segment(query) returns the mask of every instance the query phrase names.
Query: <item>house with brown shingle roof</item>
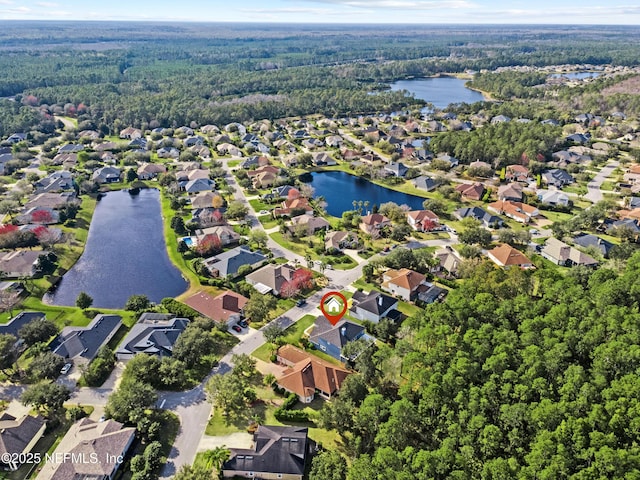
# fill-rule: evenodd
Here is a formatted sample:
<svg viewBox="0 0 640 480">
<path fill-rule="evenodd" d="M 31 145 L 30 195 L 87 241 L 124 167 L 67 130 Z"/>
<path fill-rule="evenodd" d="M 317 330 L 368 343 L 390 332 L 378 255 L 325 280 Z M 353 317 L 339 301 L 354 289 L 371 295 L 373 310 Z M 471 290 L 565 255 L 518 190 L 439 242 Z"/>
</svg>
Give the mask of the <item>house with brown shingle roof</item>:
<svg viewBox="0 0 640 480">
<path fill-rule="evenodd" d="M 498 200 L 507 200 L 519 202 L 523 200 L 523 188 L 521 184 L 516 182 L 513 182 L 505 185 L 501 185 L 498 189 Z"/>
<path fill-rule="evenodd" d="M 272 214 L 276 217 L 283 216 L 290 216 L 297 212 L 302 212 L 307 215 L 313 215 L 313 209 L 306 197 L 298 197 L 300 198 L 287 199 L 283 201 L 281 207 L 275 208 Z"/>
<path fill-rule="evenodd" d="M 529 169 L 525 166 L 514 164 L 506 167 L 505 172 L 505 180 L 512 182 L 527 182 L 530 180 L 530 176 Z"/>
<path fill-rule="evenodd" d="M 184 303 L 203 315 L 211 319 L 221 323 L 226 323 L 241 320 L 244 307 L 248 301 L 247 298 L 233 291 L 226 291 L 215 297 L 201 291 L 185 299 Z"/>
<path fill-rule="evenodd" d="M 407 220 L 409 225 L 416 231 L 425 232 L 437 230 L 442 228 L 439 222 L 439 218 L 436 214 L 429 210 L 415 210 L 407 212 Z"/>
<path fill-rule="evenodd" d="M 546 240 L 545 245 L 540 252 L 543 257 L 558 265 L 570 267 L 576 265 L 581 265 L 593 267 L 597 266 L 598 262 L 590 256 L 567 244 L 555 238 L 551 237 Z"/>
<path fill-rule="evenodd" d="M 487 256 L 495 263 L 500 266 L 505 267 L 517 266 L 521 268 L 533 268 L 533 264 L 531 260 L 527 258 L 524 254 L 507 244 L 503 244 L 487 252 Z"/>
<path fill-rule="evenodd" d="M 538 216 L 539 212 L 537 208 L 521 202 L 515 202 L 507 200 L 499 200 L 499 201 L 491 203 L 486 208 L 498 214 L 502 214 L 521 223 L 529 223 L 531 219 Z"/>
<path fill-rule="evenodd" d="M 278 386 L 289 392 L 296 394 L 302 403 L 310 403 L 314 399 L 316 392 L 325 398 L 329 399 L 338 392 L 346 377 L 350 375 L 349 371 L 326 361 L 314 355 L 309 354 L 291 345 L 284 345 L 277 350 L 277 361 L 289 367 L 277 381 Z"/>
<path fill-rule="evenodd" d="M 410 269 L 404 268 L 398 270 L 388 270 L 383 275 L 383 282 L 381 286 L 382 290 L 383 290 L 401 298 L 406 301 L 412 301 L 417 295 L 419 287 L 425 284 L 426 280 L 425 276 Z"/>
<path fill-rule="evenodd" d="M 135 438 L 135 428 L 131 427 L 124 428 L 122 423 L 110 419 L 103 422 L 96 422 L 88 418 L 84 418 L 73 424 L 60 442 L 51 457 L 55 459 L 71 454 L 74 458 L 85 459 L 84 461 L 57 461 L 46 462 L 43 468 L 35 479 L 39 480 L 113 479 L 125 456 Z M 92 457 L 99 461 L 91 461 Z"/>
<path fill-rule="evenodd" d="M 280 265 L 276 264 L 268 264 L 263 267 L 248 275 L 244 278 L 249 284 L 254 286 L 258 292 L 265 294 L 271 292 L 275 295 L 279 295 L 284 284 L 291 281 L 297 269 L 287 264 Z"/>
<path fill-rule="evenodd" d="M 376 230 L 378 231 L 385 227 L 391 225 L 390 219 L 383 215 L 378 213 L 374 213 L 369 215 L 368 215 L 361 218 L 360 229 L 366 233 L 369 234 Z"/>
<path fill-rule="evenodd" d="M 481 200 L 484 194 L 485 190 L 484 185 L 478 182 L 471 184 L 460 184 L 454 188 L 455 190 L 460 193 L 462 197 L 472 200 Z"/>
</svg>

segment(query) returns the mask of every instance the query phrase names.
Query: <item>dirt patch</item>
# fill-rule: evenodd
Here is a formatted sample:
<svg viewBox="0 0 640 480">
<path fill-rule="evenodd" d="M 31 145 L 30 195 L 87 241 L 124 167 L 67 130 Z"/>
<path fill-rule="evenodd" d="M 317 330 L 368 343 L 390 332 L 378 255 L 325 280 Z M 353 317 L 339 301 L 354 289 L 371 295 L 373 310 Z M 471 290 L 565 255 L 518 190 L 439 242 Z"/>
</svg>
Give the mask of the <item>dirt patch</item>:
<svg viewBox="0 0 640 480">
<path fill-rule="evenodd" d="M 625 80 L 602 90 L 601 94 L 605 97 L 609 95 L 620 94 L 634 94 L 636 95 L 640 94 L 640 75 L 638 75 Z"/>
</svg>

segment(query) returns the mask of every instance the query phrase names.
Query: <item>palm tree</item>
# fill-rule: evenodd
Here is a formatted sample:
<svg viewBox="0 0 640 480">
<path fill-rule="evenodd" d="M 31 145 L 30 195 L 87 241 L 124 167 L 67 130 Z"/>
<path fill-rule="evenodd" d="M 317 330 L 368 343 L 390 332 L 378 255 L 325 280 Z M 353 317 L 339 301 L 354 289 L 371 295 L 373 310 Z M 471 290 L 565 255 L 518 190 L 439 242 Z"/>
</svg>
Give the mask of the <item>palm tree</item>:
<svg viewBox="0 0 640 480">
<path fill-rule="evenodd" d="M 358 203 L 357 200 L 354 200 L 352 201 L 353 209 L 356 210 L 357 208 Z"/>
<path fill-rule="evenodd" d="M 219 478 L 220 471 L 225 461 L 229 459 L 230 455 L 230 451 L 229 451 L 224 444 L 222 447 L 217 447 L 212 450 L 207 450 L 203 455 L 203 460 L 207 469 L 211 469 L 211 477 L 217 479 Z"/>
<path fill-rule="evenodd" d="M 313 259 L 311 255 L 310 254 L 306 254 L 305 257 L 305 259 L 307 263 L 307 266 L 310 270 L 313 266 Z"/>
<path fill-rule="evenodd" d="M 365 202 L 364 200 L 364 206 L 365 212 L 366 212 L 370 203 L 367 199 Z"/>
<path fill-rule="evenodd" d="M 319 269 L 321 273 L 325 273 L 324 272 L 327 266 L 327 263 L 323 261 L 322 261 L 319 266 Z"/>
</svg>

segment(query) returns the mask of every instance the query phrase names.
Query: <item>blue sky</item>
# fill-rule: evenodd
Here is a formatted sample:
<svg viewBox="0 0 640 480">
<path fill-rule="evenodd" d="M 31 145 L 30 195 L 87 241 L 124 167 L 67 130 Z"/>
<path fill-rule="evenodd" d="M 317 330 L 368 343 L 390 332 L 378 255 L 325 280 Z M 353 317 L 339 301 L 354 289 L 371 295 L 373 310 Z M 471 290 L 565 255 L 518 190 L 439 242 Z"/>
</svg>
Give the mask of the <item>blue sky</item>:
<svg viewBox="0 0 640 480">
<path fill-rule="evenodd" d="M 281 0 L 244 0 L 235 2 L 215 0 L 154 0 L 104 0 L 100 2 L 83 0 L 0 0 L 0 19 L 48 19 L 103 20 L 148 20 L 250 22 L 328 23 L 441 23 L 570 24 L 617 24 L 640 25 L 640 6 L 637 0 L 525 0 Z"/>
</svg>

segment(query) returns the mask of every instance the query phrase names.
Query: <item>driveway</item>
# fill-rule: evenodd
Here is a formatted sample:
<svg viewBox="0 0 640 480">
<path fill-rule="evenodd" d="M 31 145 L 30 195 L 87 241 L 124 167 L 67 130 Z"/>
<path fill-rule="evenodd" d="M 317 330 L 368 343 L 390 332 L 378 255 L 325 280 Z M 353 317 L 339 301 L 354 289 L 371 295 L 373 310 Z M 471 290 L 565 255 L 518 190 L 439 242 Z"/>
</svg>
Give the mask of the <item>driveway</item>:
<svg viewBox="0 0 640 480">
<path fill-rule="evenodd" d="M 606 165 L 605 165 L 591 181 L 587 185 L 588 192 L 584 196 L 584 198 L 594 203 L 601 201 L 604 197 L 601 188 L 602 183 L 604 182 L 619 165 L 619 161 L 611 161 Z"/>
</svg>

